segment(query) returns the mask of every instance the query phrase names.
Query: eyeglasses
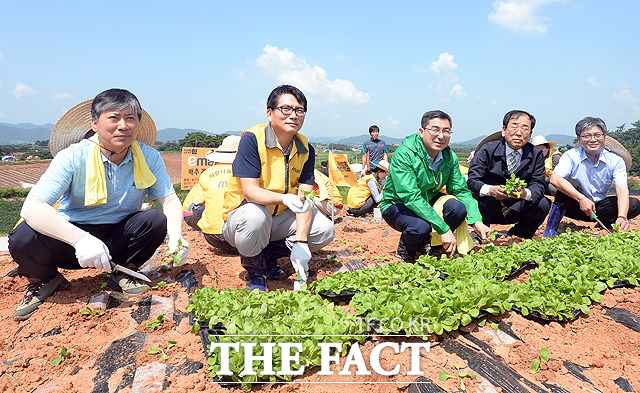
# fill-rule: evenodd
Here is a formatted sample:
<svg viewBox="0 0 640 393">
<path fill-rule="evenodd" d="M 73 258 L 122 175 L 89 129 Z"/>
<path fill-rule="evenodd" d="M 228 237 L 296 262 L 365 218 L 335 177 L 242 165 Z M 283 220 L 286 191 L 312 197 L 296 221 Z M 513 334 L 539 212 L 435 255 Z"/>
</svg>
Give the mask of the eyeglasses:
<svg viewBox="0 0 640 393">
<path fill-rule="evenodd" d="M 597 132 L 597 133 L 588 134 L 584 134 L 580 135 L 580 138 L 585 140 L 589 140 L 593 139 L 597 140 L 602 138 L 604 135 L 605 134 L 601 132 Z"/>
<path fill-rule="evenodd" d="M 440 129 L 436 127 L 431 127 L 433 128 L 425 128 L 425 130 L 429 131 L 432 135 L 437 136 L 435 135 L 441 134 L 444 136 L 450 136 L 452 133 L 451 129 L 449 128 Z"/>
<path fill-rule="evenodd" d="M 531 129 L 527 126 L 517 126 L 516 124 L 512 124 L 507 127 L 507 129 L 510 134 L 514 134 L 519 130 L 523 133 L 528 133 L 530 130 Z"/>
<path fill-rule="evenodd" d="M 285 105 L 285 106 L 274 107 L 273 109 L 279 109 L 283 115 L 288 116 L 290 116 L 294 111 L 297 117 L 304 117 L 307 111 L 303 108 L 294 108 Z"/>
</svg>

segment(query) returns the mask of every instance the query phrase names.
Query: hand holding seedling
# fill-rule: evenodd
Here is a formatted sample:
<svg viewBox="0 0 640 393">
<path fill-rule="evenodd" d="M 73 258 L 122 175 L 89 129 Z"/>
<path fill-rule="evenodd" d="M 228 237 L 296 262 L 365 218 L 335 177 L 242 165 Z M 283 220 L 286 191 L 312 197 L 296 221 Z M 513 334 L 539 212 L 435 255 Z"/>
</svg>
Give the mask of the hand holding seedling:
<svg viewBox="0 0 640 393">
<path fill-rule="evenodd" d="M 502 189 L 506 195 L 512 198 L 520 199 L 524 199 L 526 196 L 526 192 L 523 188 L 527 187 L 527 183 L 516 176 L 512 173 L 510 178 L 507 179 L 505 185 L 501 186 Z"/>
<path fill-rule="evenodd" d="M 282 197 L 282 203 L 288 207 L 291 211 L 297 214 L 302 214 L 307 212 L 313 209 L 314 204 L 313 200 L 309 199 L 304 196 L 301 197 L 295 194 L 284 194 Z"/>
<path fill-rule="evenodd" d="M 171 266 L 178 265 L 186 260 L 188 256 L 189 252 L 189 244 L 186 239 L 181 238 L 183 237 L 179 237 L 175 239 L 169 239 L 166 251 L 166 256 L 163 261 Z"/>
</svg>

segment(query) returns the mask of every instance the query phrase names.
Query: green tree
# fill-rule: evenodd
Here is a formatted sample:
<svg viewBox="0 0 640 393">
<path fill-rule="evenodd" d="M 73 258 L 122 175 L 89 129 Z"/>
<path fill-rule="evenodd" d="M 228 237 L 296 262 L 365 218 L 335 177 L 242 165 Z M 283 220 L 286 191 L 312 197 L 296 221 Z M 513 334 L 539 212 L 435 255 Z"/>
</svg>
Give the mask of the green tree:
<svg viewBox="0 0 640 393">
<path fill-rule="evenodd" d="M 634 175 L 640 175 L 640 120 L 631 123 L 632 127 L 626 130 L 624 130 L 626 123 L 620 126 L 618 126 L 616 131 L 610 132 L 607 134 L 619 142 L 630 152 L 632 160 L 632 165 L 629 171 L 629 174 Z"/>
<path fill-rule="evenodd" d="M 193 132 L 186 135 L 184 139 L 180 139 L 178 143 L 180 147 L 210 147 L 212 148 L 219 147 L 223 140 L 228 134 L 213 135 L 209 135 L 202 132 Z"/>
</svg>

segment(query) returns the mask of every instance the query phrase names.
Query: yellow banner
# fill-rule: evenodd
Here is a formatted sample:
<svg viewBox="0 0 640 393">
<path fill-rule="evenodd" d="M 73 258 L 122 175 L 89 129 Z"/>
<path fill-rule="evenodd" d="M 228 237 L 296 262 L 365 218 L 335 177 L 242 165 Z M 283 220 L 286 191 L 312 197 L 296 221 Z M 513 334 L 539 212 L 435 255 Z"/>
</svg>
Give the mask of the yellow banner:
<svg viewBox="0 0 640 393">
<path fill-rule="evenodd" d="M 353 186 L 357 184 L 357 179 L 347 159 L 347 156 L 343 154 L 334 154 L 331 150 L 329 153 L 329 171 L 330 179 L 338 185 L 341 186 Z"/>
<path fill-rule="evenodd" d="M 198 181 L 201 173 L 214 164 L 214 162 L 206 159 L 204 154 L 215 149 L 208 147 L 202 147 L 198 148 L 194 147 L 182 147 L 182 154 L 181 177 L 181 190 L 190 190 Z"/>
</svg>

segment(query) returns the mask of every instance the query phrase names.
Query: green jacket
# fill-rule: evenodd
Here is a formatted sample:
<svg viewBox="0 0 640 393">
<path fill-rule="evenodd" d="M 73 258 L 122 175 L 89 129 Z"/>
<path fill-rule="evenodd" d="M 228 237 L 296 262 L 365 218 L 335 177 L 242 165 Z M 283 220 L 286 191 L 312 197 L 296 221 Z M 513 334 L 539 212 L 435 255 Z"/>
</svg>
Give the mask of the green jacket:
<svg viewBox="0 0 640 393">
<path fill-rule="evenodd" d="M 404 205 L 430 224 L 440 234 L 446 233 L 450 228 L 428 202 L 445 186 L 448 194 L 453 195 L 466 206 L 468 223 L 472 224 L 482 219 L 477 202 L 473 197 L 460 170 L 457 156 L 448 146 L 442 151 L 443 159 L 436 173 L 430 165 L 431 160 L 426 151 L 420 135 L 416 133 L 407 137 L 399 148 L 394 152 L 390 163 L 389 174 L 386 180 L 382 198 L 379 204 L 382 212 L 395 203 Z"/>
</svg>

